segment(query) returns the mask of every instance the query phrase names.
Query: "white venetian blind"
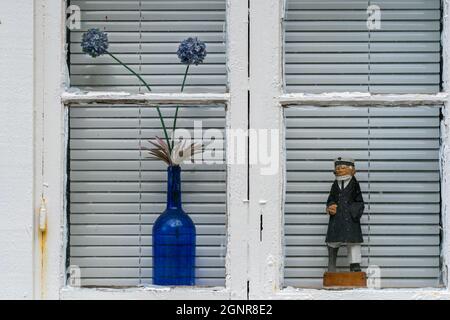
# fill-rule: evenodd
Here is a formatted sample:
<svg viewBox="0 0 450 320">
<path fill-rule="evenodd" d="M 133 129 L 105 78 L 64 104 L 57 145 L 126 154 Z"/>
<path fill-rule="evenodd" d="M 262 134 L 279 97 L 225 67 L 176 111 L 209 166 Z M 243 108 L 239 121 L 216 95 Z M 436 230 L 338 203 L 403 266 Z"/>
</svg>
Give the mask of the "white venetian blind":
<svg viewBox="0 0 450 320">
<path fill-rule="evenodd" d="M 69 42 L 69 58 L 71 85 L 87 90 L 116 91 L 138 92 L 141 84 L 136 78 L 106 55 L 94 59 L 82 53 L 80 45 L 82 34 L 90 28 L 98 28 L 108 33 L 110 44 L 110 51 L 140 74 L 151 85 L 153 92 L 179 92 L 185 70 L 185 66 L 180 63 L 176 53 L 180 41 L 188 37 L 197 37 L 206 43 L 208 55 L 202 65 L 191 67 L 186 85 L 185 92 L 226 92 L 225 37 L 225 16 L 226 0 L 220 0 L 71 0 L 69 4 L 79 6 L 81 10 L 81 30 L 70 31 Z M 145 88 L 140 89 L 143 93 Z"/>
<path fill-rule="evenodd" d="M 440 38 L 441 0 L 286 0 L 285 37 L 285 73 L 286 91 L 291 92 L 309 92 L 314 93 L 347 91 L 381 93 L 435 93 L 440 91 Z M 381 19 L 380 29 L 369 30 L 367 26 L 368 7 L 373 5 L 380 7 Z"/>
<path fill-rule="evenodd" d="M 439 169 L 440 127 L 440 110 L 436 107 L 357 107 L 290 107 L 285 111 L 286 121 L 287 175 L 285 214 L 285 258 L 284 285 L 291 286 L 321 288 L 323 273 L 327 270 L 328 256 L 325 238 L 329 218 L 325 212 L 326 202 L 334 176 L 333 159 L 340 156 L 354 158 L 356 162 L 357 178 L 361 186 L 365 203 L 365 210 L 361 221 L 364 240 L 362 248 L 362 266 L 375 265 L 381 267 L 381 287 L 437 287 L 440 282 L 440 177 Z M 348 270 L 347 249 L 341 247 L 337 264 L 340 270 Z"/>
<path fill-rule="evenodd" d="M 70 106 L 69 178 L 69 263 L 81 267 L 81 285 L 86 286 L 130 286 L 152 283 L 152 229 L 154 221 L 165 209 L 167 180 L 166 165 L 158 160 L 151 159 L 140 147 L 151 147 L 147 140 L 164 136 L 154 107 L 122 106 L 92 106 Z M 182 164 L 182 198 L 185 210 L 196 224 L 197 236 L 196 281 L 199 286 L 225 286 L 226 220 L 226 167 L 223 163 L 215 164 Z M 201 122 L 205 144 L 214 138 L 220 141 L 219 133 L 225 130 L 225 114 L 224 105 L 205 107 L 182 107 L 179 112 L 178 127 L 189 130 L 193 138 L 193 127 Z M 167 126 L 172 127 L 174 107 L 162 107 Z M 224 149 L 218 149 L 216 154 L 204 158 L 208 160 L 224 159 Z"/>
</svg>

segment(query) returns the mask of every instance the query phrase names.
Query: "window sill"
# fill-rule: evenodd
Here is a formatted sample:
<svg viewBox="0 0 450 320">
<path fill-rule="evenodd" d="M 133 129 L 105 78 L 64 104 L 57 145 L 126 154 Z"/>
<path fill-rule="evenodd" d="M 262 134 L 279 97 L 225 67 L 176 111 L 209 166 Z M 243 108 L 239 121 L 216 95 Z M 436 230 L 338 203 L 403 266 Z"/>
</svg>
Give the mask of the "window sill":
<svg viewBox="0 0 450 320">
<path fill-rule="evenodd" d="M 280 103 L 283 106 L 298 105 L 335 106 L 348 105 L 375 106 L 397 106 L 402 105 L 406 106 L 421 105 L 440 105 L 446 102 L 449 98 L 448 94 L 443 92 L 435 94 L 377 94 L 350 92 L 337 92 L 335 93 L 311 94 L 296 93 L 284 94 L 280 97 Z"/>
<path fill-rule="evenodd" d="M 101 300 L 106 299 L 154 300 L 162 300 L 166 299 L 173 300 L 179 299 L 186 300 L 221 300 L 230 299 L 232 296 L 229 290 L 223 287 L 192 287 L 169 287 L 147 286 L 143 287 L 113 288 L 102 287 L 94 288 L 84 288 L 65 286 L 60 291 L 60 299 L 65 300 L 93 300 L 97 299 Z"/>
<path fill-rule="evenodd" d="M 227 103 L 230 97 L 228 93 L 222 94 L 217 94 L 207 93 L 203 94 L 199 93 L 156 93 L 134 94 L 123 92 L 98 92 L 94 91 L 90 92 L 66 92 L 62 93 L 61 98 L 63 104 L 78 104 L 101 103 L 143 104 L 206 104 Z"/>
<path fill-rule="evenodd" d="M 448 288 L 425 288 L 397 289 L 393 288 L 385 289 L 360 289 L 338 290 L 314 289 L 304 289 L 288 287 L 275 294 L 274 299 L 303 300 L 450 300 L 450 292 Z"/>
</svg>

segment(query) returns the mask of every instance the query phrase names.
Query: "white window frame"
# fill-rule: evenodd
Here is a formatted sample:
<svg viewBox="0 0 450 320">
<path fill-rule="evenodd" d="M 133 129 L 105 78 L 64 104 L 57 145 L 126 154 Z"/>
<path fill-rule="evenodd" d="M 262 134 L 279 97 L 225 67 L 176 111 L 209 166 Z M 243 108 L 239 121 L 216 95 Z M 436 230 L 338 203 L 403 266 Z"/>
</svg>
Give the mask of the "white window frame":
<svg viewBox="0 0 450 320">
<path fill-rule="evenodd" d="M 442 41 L 443 49 L 443 93 L 427 95 L 380 95 L 351 93 L 329 94 L 283 94 L 283 30 L 284 0 L 227 0 L 227 61 L 229 94 L 145 94 L 91 93 L 80 95 L 65 93 L 63 85 L 67 80 L 65 25 L 65 0 L 35 0 L 35 115 L 35 199 L 36 213 L 40 205 L 41 195 L 45 197 L 48 216 L 46 233 L 41 233 L 36 227 L 35 240 L 35 297 L 58 299 L 290 299 L 450 299 L 448 267 L 450 259 L 449 233 L 450 229 L 450 77 L 449 69 L 450 39 L 449 3 L 443 0 L 444 22 Z M 169 288 L 155 287 L 120 289 L 73 288 L 66 285 L 66 212 L 65 193 L 68 104 L 75 102 L 106 102 L 120 99 L 122 103 L 137 104 L 166 103 L 223 103 L 227 105 L 227 128 L 240 129 L 275 129 L 284 132 L 283 107 L 291 105 L 443 105 L 442 140 L 442 215 L 443 231 L 442 253 L 445 288 L 401 289 L 366 289 L 335 291 L 293 288 L 283 288 L 284 172 L 285 153 L 280 152 L 279 175 L 267 176 L 260 175 L 260 164 L 227 166 L 227 193 L 228 237 L 226 264 L 226 288 Z M 250 148 L 257 144 L 250 135 Z M 251 112 L 249 118 L 245 109 L 249 103 Z M 281 133 L 279 141 L 282 146 L 284 138 Z M 246 31 L 250 23 L 250 38 Z M 250 64 L 250 79 L 246 72 Z M 247 181 L 251 187 L 247 191 Z M 248 42 L 251 49 L 248 53 Z"/>
<path fill-rule="evenodd" d="M 36 100 L 36 121 L 35 161 L 36 183 L 35 188 L 36 208 L 40 207 L 40 198 L 44 196 L 47 212 L 47 228 L 45 233 L 41 233 L 37 227 L 35 238 L 35 268 L 36 272 L 35 297 L 58 299 L 247 299 L 247 260 L 241 258 L 248 256 L 247 238 L 248 206 L 247 197 L 248 167 L 246 163 L 239 165 L 227 165 L 227 226 L 226 287 L 161 287 L 153 286 L 122 289 L 104 288 L 80 288 L 68 286 L 66 282 L 67 204 L 65 199 L 67 130 L 68 110 L 73 103 L 117 103 L 135 105 L 175 104 L 179 105 L 198 104 L 207 105 L 220 103 L 226 105 L 227 114 L 226 129 L 248 129 L 248 114 L 241 111 L 241 106 L 247 106 L 247 91 L 248 83 L 247 70 L 248 64 L 247 41 L 248 33 L 241 30 L 247 30 L 248 22 L 248 5 L 246 1 L 238 0 L 227 0 L 227 64 L 229 93 L 223 94 L 137 94 L 88 92 L 75 95 L 64 91 L 64 84 L 68 78 L 66 62 L 66 33 L 65 20 L 66 0 L 36 0 L 35 5 L 36 83 L 37 87 Z"/>
<path fill-rule="evenodd" d="M 444 119 L 442 123 L 442 180 L 441 184 L 443 237 L 442 250 L 444 288 L 396 289 L 359 289 L 338 291 L 321 289 L 283 288 L 283 266 L 284 262 L 283 243 L 284 216 L 283 212 L 285 179 L 284 174 L 285 152 L 280 155 L 279 176 L 259 176 L 259 166 L 252 166 L 250 170 L 250 204 L 251 226 L 256 225 L 263 219 L 262 234 L 257 229 L 251 234 L 250 245 L 250 299 L 298 299 L 302 300 L 323 299 L 450 299 L 448 267 L 450 262 L 450 245 L 449 241 L 450 221 L 450 101 L 449 92 L 450 88 L 449 67 L 450 37 L 449 4 L 443 0 L 444 24 L 442 40 L 443 52 L 443 82 L 444 92 L 436 94 L 377 94 L 363 93 L 283 94 L 283 25 L 285 0 L 251 0 L 250 24 L 251 30 L 258 30 L 250 34 L 251 51 L 250 60 L 251 77 L 250 77 L 251 107 L 258 107 L 258 112 L 250 112 L 250 123 L 252 128 L 272 128 L 284 132 L 283 108 L 290 105 L 344 106 L 433 105 L 443 105 Z M 280 135 L 280 145 L 283 145 L 284 136 Z M 249 141 L 251 149 L 255 141 Z"/>
</svg>

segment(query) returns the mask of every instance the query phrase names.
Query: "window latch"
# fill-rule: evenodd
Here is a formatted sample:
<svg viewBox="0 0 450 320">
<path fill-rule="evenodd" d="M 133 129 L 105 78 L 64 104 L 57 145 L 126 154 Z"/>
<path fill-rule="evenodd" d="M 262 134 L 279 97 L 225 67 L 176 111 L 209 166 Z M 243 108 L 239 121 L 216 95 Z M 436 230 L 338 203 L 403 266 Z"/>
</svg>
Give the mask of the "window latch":
<svg viewBox="0 0 450 320">
<path fill-rule="evenodd" d="M 39 211 L 39 228 L 41 232 L 42 232 L 46 231 L 47 227 L 47 211 L 46 202 L 45 198 L 41 198 L 41 203 Z"/>
</svg>

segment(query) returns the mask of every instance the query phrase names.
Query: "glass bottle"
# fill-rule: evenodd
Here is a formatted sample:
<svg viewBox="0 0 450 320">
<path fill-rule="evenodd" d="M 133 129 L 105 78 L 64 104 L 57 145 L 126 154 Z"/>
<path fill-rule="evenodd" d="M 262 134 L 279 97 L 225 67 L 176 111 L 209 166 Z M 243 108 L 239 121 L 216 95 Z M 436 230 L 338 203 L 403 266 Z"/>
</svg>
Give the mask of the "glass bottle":
<svg viewBox="0 0 450 320">
<path fill-rule="evenodd" d="M 167 170 L 168 175 L 167 204 L 167 208 L 157 219 L 153 227 L 153 281 L 154 285 L 189 286 L 195 285 L 195 261 L 196 231 L 194 223 L 182 208 L 181 195 L 180 166 L 169 166 Z"/>
</svg>

